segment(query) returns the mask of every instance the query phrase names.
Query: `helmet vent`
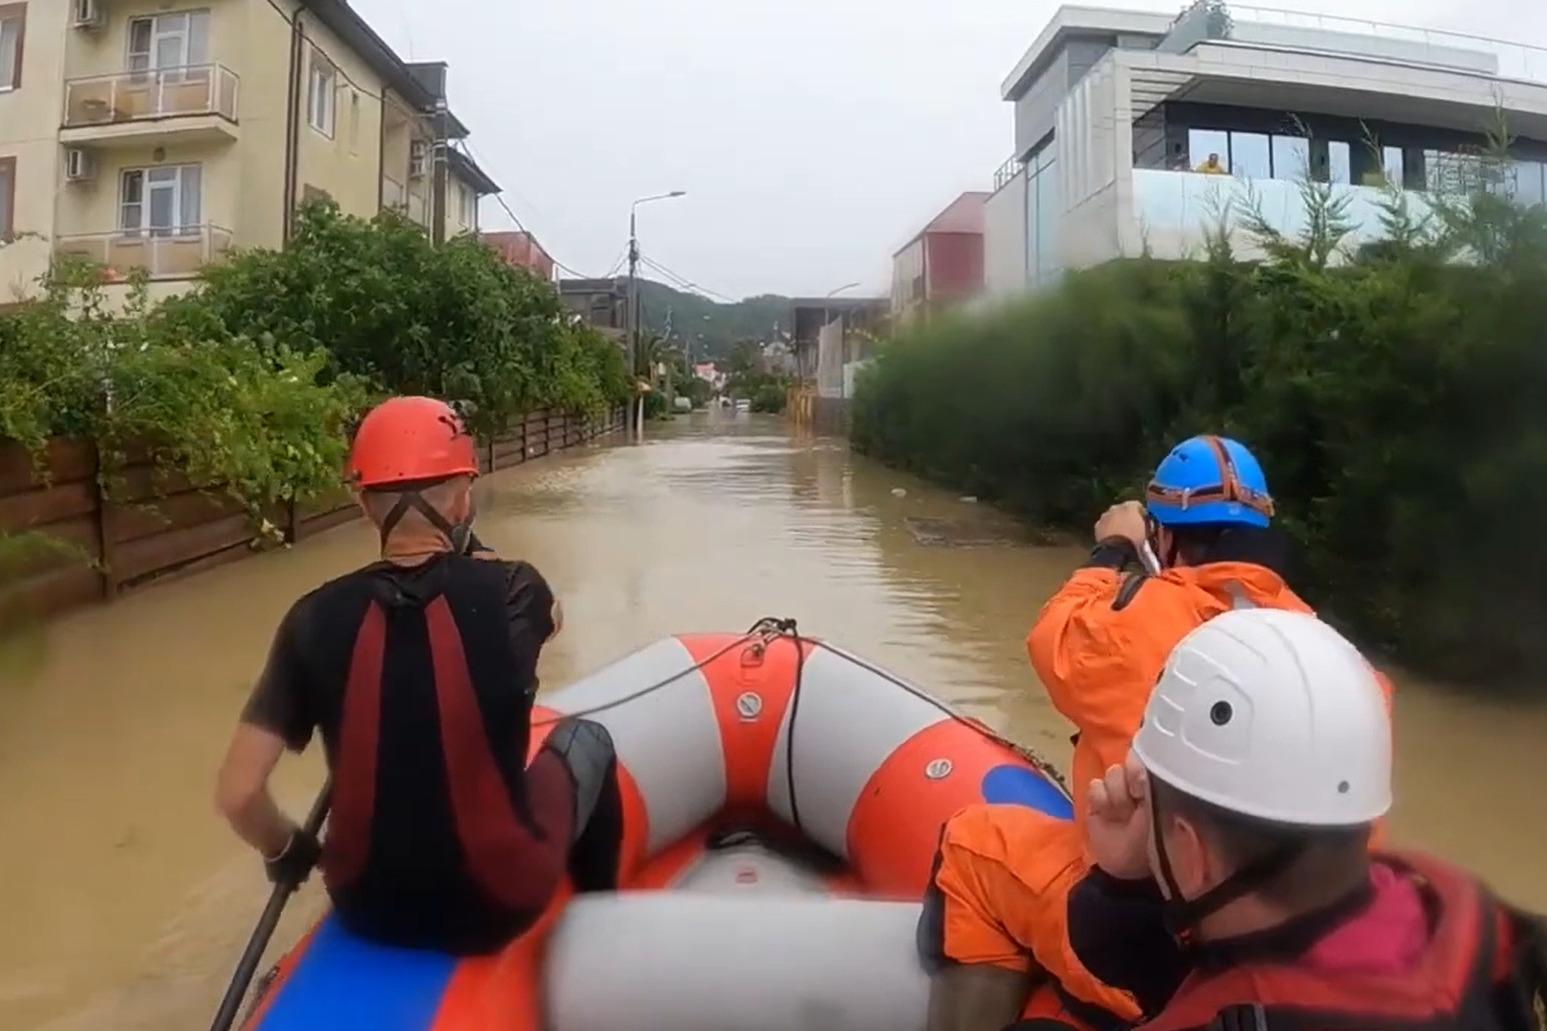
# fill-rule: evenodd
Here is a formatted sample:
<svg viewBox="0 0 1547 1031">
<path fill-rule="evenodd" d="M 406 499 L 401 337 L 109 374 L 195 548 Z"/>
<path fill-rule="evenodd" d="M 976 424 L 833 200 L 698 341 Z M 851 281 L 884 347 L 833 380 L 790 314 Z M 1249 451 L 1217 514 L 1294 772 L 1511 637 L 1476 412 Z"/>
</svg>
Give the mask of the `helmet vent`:
<svg viewBox="0 0 1547 1031">
<path fill-rule="evenodd" d="M 1233 718 L 1233 707 L 1227 702 L 1222 700 L 1215 703 L 1210 710 L 1210 719 L 1217 726 L 1225 726 Z"/>
<path fill-rule="evenodd" d="M 1339 782 L 1337 789 L 1339 794 L 1347 794 L 1350 790 L 1350 785 L 1348 781 L 1344 780 Z"/>
</svg>

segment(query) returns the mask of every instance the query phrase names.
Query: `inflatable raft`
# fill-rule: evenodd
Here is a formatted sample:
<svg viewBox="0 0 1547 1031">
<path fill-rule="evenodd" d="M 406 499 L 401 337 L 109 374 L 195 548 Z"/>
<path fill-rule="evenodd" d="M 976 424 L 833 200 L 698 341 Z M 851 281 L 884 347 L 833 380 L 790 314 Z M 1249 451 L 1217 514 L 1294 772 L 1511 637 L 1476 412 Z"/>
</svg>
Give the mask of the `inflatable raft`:
<svg viewBox="0 0 1547 1031">
<path fill-rule="evenodd" d="M 1066 792 L 1034 758 L 899 678 L 827 643 L 793 636 L 790 625 L 768 621 L 745 635 L 680 636 L 662 640 L 548 697 L 534 713 L 534 751 L 559 716 L 580 713 L 607 725 L 617 748 L 625 816 L 620 892 L 560 897 L 535 928 L 493 957 L 461 958 L 369 944 L 326 917 L 278 966 L 245 1026 L 268 1031 L 326 1028 L 383 1031 L 532 1031 L 882 1029 L 901 1031 L 925 1026 L 928 980 L 915 955 L 915 928 L 942 824 L 955 811 L 975 802 L 1027 805 L 1062 818 L 1072 809 Z"/>
</svg>

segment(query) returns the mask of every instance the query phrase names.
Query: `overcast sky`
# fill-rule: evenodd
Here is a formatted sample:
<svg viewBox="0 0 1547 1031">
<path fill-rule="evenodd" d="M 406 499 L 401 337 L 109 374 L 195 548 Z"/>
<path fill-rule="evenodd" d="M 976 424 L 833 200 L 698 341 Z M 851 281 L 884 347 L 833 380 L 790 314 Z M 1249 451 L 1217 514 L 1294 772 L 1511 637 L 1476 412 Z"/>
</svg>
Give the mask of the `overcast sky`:
<svg viewBox="0 0 1547 1031">
<path fill-rule="evenodd" d="M 449 61 L 452 107 L 472 131 L 471 146 L 518 216 L 559 260 L 589 275 L 605 274 L 625 248 L 629 203 L 636 197 L 682 188 L 688 197 L 641 207 L 640 236 L 643 253 L 710 290 L 735 297 L 766 292 L 820 295 L 857 279 L 876 294 L 889 289 L 889 255 L 960 191 L 991 188 L 993 171 L 1012 151 L 1011 108 L 999 99 L 999 85 L 1059 5 L 1049 0 L 353 0 L 353 4 L 405 58 Z M 1278 5 L 1481 34 L 1547 46 L 1547 4 L 1536 0 L 1289 0 Z M 1131 0 L 1116 5 L 1175 12 L 1181 0 Z M 487 228 L 504 228 L 509 219 L 488 200 L 481 214 Z"/>
</svg>

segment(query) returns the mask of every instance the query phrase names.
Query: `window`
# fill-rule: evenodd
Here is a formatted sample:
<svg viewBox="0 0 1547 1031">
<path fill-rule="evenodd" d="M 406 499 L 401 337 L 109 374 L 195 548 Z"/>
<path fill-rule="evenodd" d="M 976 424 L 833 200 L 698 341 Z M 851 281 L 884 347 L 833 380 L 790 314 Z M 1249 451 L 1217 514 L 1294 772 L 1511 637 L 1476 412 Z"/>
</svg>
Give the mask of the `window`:
<svg viewBox="0 0 1547 1031">
<path fill-rule="evenodd" d="M 0 4 L 0 92 L 20 88 L 21 80 L 26 4 Z"/>
<path fill-rule="evenodd" d="M 1193 170 L 1214 171 L 1217 164 L 1219 175 L 1230 167 L 1230 134 L 1224 131 L 1194 129 L 1189 131 L 1189 156 Z"/>
<path fill-rule="evenodd" d="M 1244 178 L 1265 179 L 1272 177 L 1272 170 L 1269 137 L 1265 134 L 1238 132 L 1231 132 L 1230 137 L 1230 171 L 1232 175 Z"/>
<path fill-rule="evenodd" d="M 144 71 L 178 69 L 205 64 L 208 60 L 208 39 L 209 11 L 200 10 L 163 14 L 132 19 L 129 24 L 128 68 L 132 71 Z"/>
<path fill-rule="evenodd" d="M 1523 206 L 1547 204 L 1547 164 L 1535 161 L 1519 161 L 1514 163 L 1515 179 L 1514 199 Z M 4 201 L 3 191 L 5 187 L 0 183 L 0 204 Z M 5 224 L 0 220 L 0 229 Z"/>
<path fill-rule="evenodd" d="M 0 241 L 9 241 L 15 237 L 14 215 L 16 174 L 16 159 L 12 157 L 0 157 Z"/>
<path fill-rule="evenodd" d="M 476 208 L 477 200 L 476 195 L 472 188 L 464 184 L 459 184 L 458 190 L 459 210 L 459 222 L 462 226 L 472 228 L 476 223 Z"/>
<path fill-rule="evenodd" d="M 125 170 L 121 177 L 119 229 L 126 235 L 133 237 L 186 235 L 198 232 L 201 222 L 201 166 L 185 165 Z"/>
<path fill-rule="evenodd" d="M 1404 172 L 1405 164 L 1403 151 L 1400 147 L 1384 146 L 1382 150 L 1382 173 L 1387 183 L 1395 185 L 1401 185 L 1405 178 Z"/>
<path fill-rule="evenodd" d="M 1272 177 L 1276 179 L 1291 180 L 1300 180 L 1309 176 L 1311 171 L 1310 160 L 1310 141 L 1303 137 L 1274 135 L 1271 139 L 1272 161 Z"/>
<path fill-rule="evenodd" d="M 311 55 L 309 79 L 308 122 L 316 130 L 331 139 L 335 134 L 336 70 L 321 52 L 314 50 Z"/>
<path fill-rule="evenodd" d="M 1328 145 L 1328 168 L 1329 172 L 1328 181 L 1335 184 L 1352 184 L 1352 169 L 1351 148 L 1349 142 L 1331 141 Z"/>
</svg>

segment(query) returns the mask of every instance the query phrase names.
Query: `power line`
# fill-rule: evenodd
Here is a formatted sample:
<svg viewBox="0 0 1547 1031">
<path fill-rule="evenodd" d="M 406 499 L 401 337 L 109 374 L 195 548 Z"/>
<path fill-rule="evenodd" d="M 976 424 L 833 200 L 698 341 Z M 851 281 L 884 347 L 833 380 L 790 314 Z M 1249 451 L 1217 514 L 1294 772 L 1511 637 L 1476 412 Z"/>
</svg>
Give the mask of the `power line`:
<svg viewBox="0 0 1547 1031">
<path fill-rule="evenodd" d="M 685 288 L 694 290 L 725 303 L 734 304 L 740 303 L 735 299 L 731 298 L 724 294 L 701 285 L 690 280 L 659 263 L 645 256 L 641 256 L 641 261 L 651 268 L 669 277 Z"/>
</svg>

